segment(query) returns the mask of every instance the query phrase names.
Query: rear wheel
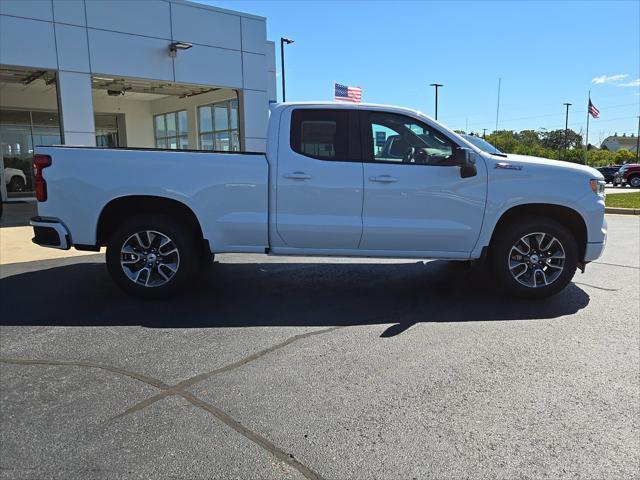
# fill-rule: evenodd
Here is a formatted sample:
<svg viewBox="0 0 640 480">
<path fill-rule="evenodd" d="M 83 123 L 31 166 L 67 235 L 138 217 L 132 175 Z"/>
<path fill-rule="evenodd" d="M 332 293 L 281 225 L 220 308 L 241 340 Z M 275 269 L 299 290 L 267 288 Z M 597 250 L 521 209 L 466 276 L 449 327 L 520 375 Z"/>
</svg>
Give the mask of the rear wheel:
<svg viewBox="0 0 640 480">
<path fill-rule="evenodd" d="M 553 295 L 564 289 L 574 276 L 578 261 L 578 249 L 575 239 L 569 230 L 554 220 L 541 217 L 528 217 L 502 228 L 491 247 L 490 258 L 491 267 L 502 287 L 509 293 L 526 298 L 541 298 Z"/>
<path fill-rule="evenodd" d="M 7 189 L 12 192 L 20 192 L 24 191 L 25 187 L 25 182 L 23 178 L 18 176 L 15 176 L 11 178 Z"/>
<path fill-rule="evenodd" d="M 201 255 L 196 235 L 186 226 L 167 216 L 150 214 L 127 220 L 111 235 L 107 244 L 106 260 L 108 269 L 113 279 L 125 292 L 139 297 L 152 298 L 166 297 L 185 288 L 198 270 Z"/>
<path fill-rule="evenodd" d="M 634 176 L 629 178 L 628 181 L 631 187 L 636 188 L 640 188 L 640 175 L 636 175 Z"/>
</svg>

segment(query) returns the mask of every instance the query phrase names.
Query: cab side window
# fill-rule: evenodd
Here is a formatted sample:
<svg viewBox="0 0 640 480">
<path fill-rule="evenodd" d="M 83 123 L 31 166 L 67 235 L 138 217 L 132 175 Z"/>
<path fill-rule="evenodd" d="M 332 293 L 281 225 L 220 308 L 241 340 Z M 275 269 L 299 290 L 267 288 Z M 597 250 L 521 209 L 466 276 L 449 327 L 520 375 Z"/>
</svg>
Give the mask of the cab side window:
<svg viewBox="0 0 640 480">
<path fill-rule="evenodd" d="M 366 124 L 367 137 L 371 143 L 367 145 L 369 151 L 365 153 L 365 161 L 378 162 L 388 162 L 433 165 L 446 164 L 453 153 L 455 146 L 448 138 L 420 121 L 403 115 L 381 112 L 366 112 L 368 120 Z"/>
<path fill-rule="evenodd" d="M 292 112 L 291 121 L 290 144 L 292 150 L 305 156 L 322 160 L 331 160 L 340 161 L 359 160 L 359 152 L 354 151 L 354 142 L 350 140 L 349 132 L 354 113 L 344 109 L 297 109 Z"/>
</svg>

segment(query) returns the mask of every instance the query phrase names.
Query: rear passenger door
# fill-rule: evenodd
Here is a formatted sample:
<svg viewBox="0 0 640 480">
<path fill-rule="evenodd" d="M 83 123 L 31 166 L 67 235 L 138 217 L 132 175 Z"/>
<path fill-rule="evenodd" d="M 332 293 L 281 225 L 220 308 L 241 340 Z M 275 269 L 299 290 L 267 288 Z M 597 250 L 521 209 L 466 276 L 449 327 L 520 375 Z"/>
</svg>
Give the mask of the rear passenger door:
<svg viewBox="0 0 640 480">
<path fill-rule="evenodd" d="M 348 109 L 324 108 L 294 108 L 290 116 L 285 115 L 281 128 L 277 167 L 276 210 L 276 230 L 288 247 L 312 249 L 357 249 L 362 233 L 363 169 L 360 157 L 360 134 L 357 111 Z"/>
</svg>

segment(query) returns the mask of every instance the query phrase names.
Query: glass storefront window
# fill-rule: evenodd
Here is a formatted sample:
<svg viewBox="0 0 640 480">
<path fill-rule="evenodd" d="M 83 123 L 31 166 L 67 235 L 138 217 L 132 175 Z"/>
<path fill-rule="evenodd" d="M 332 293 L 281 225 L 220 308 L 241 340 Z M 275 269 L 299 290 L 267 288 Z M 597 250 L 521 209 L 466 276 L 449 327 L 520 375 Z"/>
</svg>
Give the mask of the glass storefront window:
<svg viewBox="0 0 640 480">
<path fill-rule="evenodd" d="M 123 114 L 95 114 L 96 142 L 96 147 L 107 148 L 118 148 L 122 146 L 123 140 L 120 135 L 121 120 L 120 117 Z"/>
<path fill-rule="evenodd" d="M 34 146 L 61 144 L 61 139 L 58 113 L 50 111 L 39 111 L 11 110 L 2 108 L 0 112 L 0 150 L 4 166 L 3 177 L 6 185 L 8 198 L 33 197 L 34 185 L 32 163 L 32 159 L 34 151 Z"/>
<path fill-rule="evenodd" d="M 51 126 L 59 129 L 59 123 L 60 125 L 58 114 L 57 112 L 37 112 L 33 111 L 35 112 L 31 112 L 32 124 L 39 126 Z"/>
<path fill-rule="evenodd" d="M 239 151 L 240 147 L 238 119 L 238 103 L 237 99 L 233 99 L 209 105 L 200 106 L 198 110 L 199 123 L 198 127 L 200 148 L 206 150 L 231 151 Z"/>
<path fill-rule="evenodd" d="M 188 130 L 187 113 L 186 110 L 171 112 L 154 116 L 154 126 L 155 144 L 156 148 L 183 149 L 188 148 Z"/>
</svg>

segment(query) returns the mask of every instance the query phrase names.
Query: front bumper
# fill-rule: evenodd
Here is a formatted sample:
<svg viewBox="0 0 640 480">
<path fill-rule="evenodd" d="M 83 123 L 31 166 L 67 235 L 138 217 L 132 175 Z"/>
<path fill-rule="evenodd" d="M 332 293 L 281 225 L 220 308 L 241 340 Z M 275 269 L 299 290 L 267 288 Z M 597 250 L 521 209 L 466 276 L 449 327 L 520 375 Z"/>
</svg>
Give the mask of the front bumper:
<svg viewBox="0 0 640 480">
<path fill-rule="evenodd" d="M 604 199 L 597 203 L 601 204 L 602 212 L 597 216 L 602 215 L 600 220 L 593 219 L 594 224 L 600 223 L 599 232 L 598 230 L 589 232 L 590 238 L 592 240 L 600 240 L 598 241 L 588 241 L 586 245 L 583 261 L 586 263 L 593 261 L 599 258 L 602 254 L 606 245 L 608 229 L 607 219 L 604 213 L 605 206 L 604 205 Z"/>
<path fill-rule="evenodd" d="M 593 261 L 599 258 L 602 254 L 606 245 L 606 241 L 601 243 L 587 243 L 585 252 L 585 256 L 584 261 L 589 262 Z"/>
<path fill-rule="evenodd" d="M 37 217 L 31 217 L 30 224 L 34 230 L 34 235 L 32 242 L 40 246 L 65 250 L 69 250 L 71 246 L 71 240 L 70 233 L 61 221 L 53 218 Z"/>
</svg>

